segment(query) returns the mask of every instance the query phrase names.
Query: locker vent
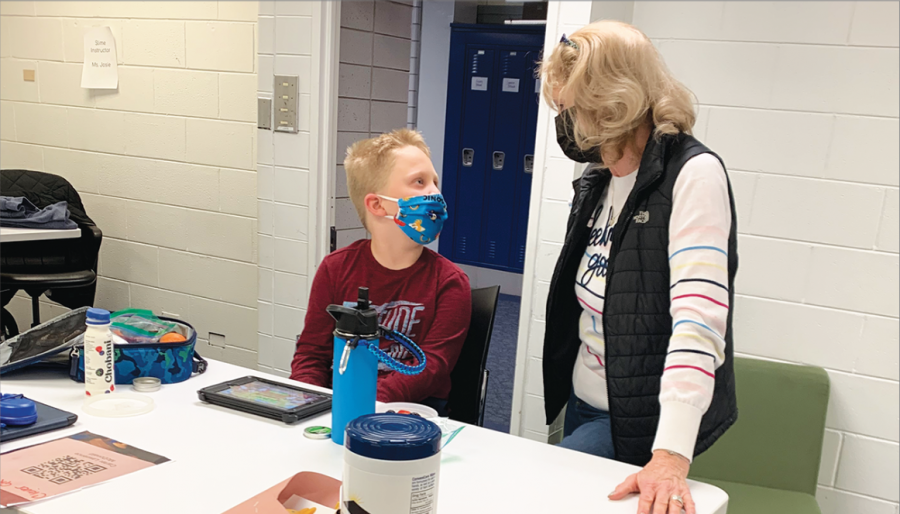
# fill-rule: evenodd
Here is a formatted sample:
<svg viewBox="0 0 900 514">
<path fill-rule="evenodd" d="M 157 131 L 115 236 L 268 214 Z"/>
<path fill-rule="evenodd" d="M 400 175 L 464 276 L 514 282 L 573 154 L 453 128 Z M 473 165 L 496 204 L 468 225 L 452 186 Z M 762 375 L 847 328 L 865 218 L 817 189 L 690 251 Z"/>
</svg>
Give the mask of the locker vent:
<svg viewBox="0 0 900 514">
<path fill-rule="evenodd" d="M 479 54 L 475 53 L 472 57 L 472 73 L 473 75 L 478 73 L 478 66 Z"/>
<path fill-rule="evenodd" d="M 524 264 L 525 256 L 525 245 L 520 245 L 519 256 L 518 263 L 523 265 Z"/>
<path fill-rule="evenodd" d="M 466 253 L 466 236 L 462 236 L 458 238 L 457 249 L 460 254 L 465 255 Z"/>
<path fill-rule="evenodd" d="M 490 259 L 494 259 L 496 255 L 496 242 L 494 241 L 490 241 L 489 243 L 488 254 L 488 258 Z"/>
</svg>

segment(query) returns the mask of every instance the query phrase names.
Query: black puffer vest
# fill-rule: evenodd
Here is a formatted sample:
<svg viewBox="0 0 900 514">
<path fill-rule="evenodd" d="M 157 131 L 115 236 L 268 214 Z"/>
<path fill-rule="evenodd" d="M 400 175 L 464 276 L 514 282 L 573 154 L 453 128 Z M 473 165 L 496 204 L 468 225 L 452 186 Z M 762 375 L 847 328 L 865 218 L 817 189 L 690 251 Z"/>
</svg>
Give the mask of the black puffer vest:
<svg viewBox="0 0 900 514">
<path fill-rule="evenodd" d="M 609 409 L 616 460 L 643 466 L 650 460 L 660 413 L 660 382 L 672 329 L 670 310 L 670 276 L 668 256 L 669 228 L 674 184 L 685 162 L 696 155 L 713 152 L 689 135 L 650 137 L 644 152 L 634 187 L 619 217 L 610 250 L 603 320 Z M 589 220 L 611 178 L 609 171 L 591 167 L 574 183 L 575 191 L 564 245 L 551 282 L 546 315 L 546 332 L 543 350 L 543 376 L 547 424 L 552 423 L 567 402 L 571 392 L 573 371 L 580 344 L 578 321 L 582 310 L 575 296 L 576 273 L 590 234 Z M 734 278 L 737 270 L 736 219 L 733 195 L 729 184 L 732 221 L 728 244 L 729 300 L 724 364 L 716 370 L 713 402 L 702 419 L 694 454 L 705 452 L 737 419 L 733 365 L 732 327 Z"/>
</svg>

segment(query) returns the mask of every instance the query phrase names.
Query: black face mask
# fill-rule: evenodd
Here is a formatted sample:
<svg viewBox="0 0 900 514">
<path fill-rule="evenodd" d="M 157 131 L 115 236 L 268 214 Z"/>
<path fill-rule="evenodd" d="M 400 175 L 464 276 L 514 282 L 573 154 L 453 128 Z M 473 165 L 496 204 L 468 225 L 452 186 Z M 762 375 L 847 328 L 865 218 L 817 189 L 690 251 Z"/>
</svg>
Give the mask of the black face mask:
<svg viewBox="0 0 900 514">
<path fill-rule="evenodd" d="M 555 118 L 557 138 L 557 141 L 561 149 L 568 158 L 574 161 L 582 163 L 602 163 L 602 159 L 599 146 L 593 147 L 587 150 L 583 150 L 579 148 L 574 138 L 574 118 L 571 113 L 571 108 L 563 111 Z"/>
</svg>

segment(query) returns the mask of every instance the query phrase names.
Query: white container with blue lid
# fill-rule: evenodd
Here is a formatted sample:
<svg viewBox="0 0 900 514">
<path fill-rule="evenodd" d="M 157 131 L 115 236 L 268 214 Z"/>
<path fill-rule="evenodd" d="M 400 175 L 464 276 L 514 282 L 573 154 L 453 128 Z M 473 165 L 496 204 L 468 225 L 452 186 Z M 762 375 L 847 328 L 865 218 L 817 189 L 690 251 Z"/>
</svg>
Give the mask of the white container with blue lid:
<svg viewBox="0 0 900 514">
<path fill-rule="evenodd" d="M 344 442 L 344 468 L 341 498 L 342 506 L 341 512 L 358 512 L 360 507 L 370 514 L 433 514 L 437 512 L 437 498 L 439 480 L 441 440 L 441 431 L 435 423 L 419 417 L 401 414 L 380 413 L 364 415 L 351 421 L 346 427 Z"/>
<path fill-rule="evenodd" d="M 115 392 L 114 344 L 112 342 L 112 334 L 110 330 L 110 311 L 96 308 L 89 308 L 86 313 L 85 323 L 87 327 L 84 336 L 85 370 L 85 388 L 86 400 Z"/>
</svg>

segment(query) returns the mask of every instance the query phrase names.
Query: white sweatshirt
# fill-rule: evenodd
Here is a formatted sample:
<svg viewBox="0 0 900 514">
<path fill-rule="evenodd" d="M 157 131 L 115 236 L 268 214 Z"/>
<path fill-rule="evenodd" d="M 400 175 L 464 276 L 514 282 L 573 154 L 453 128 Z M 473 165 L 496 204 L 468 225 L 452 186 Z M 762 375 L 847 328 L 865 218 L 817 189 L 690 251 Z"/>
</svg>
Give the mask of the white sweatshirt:
<svg viewBox="0 0 900 514">
<path fill-rule="evenodd" d="M 723 363 L 728 302 L 728 240 L 731 224 L 731 213 L 726 176 L 720 163 L 712 154 L 701 154 L 686 162 L 674 184 L 672 212 L 669 223 L 670 294 L 673 329 L 661 382 L 661 413 L 653 450 L 666 449 L 692 459 L 701 418 L 711 403 L 716 369 Z M 573 373 L 574 390 L 578 397 L 597 409 L 608 410 L 603 327 L 602 322 L 608 257 L 617 218 L 634 185 L 638 173 L 634 172 L 624 177 L 613 177 L 589 223 L 592 228 L 589 242 L 577 272 L 575 290 L 582 311 L 579 328 L 582 343 Z"/>
</svg>

